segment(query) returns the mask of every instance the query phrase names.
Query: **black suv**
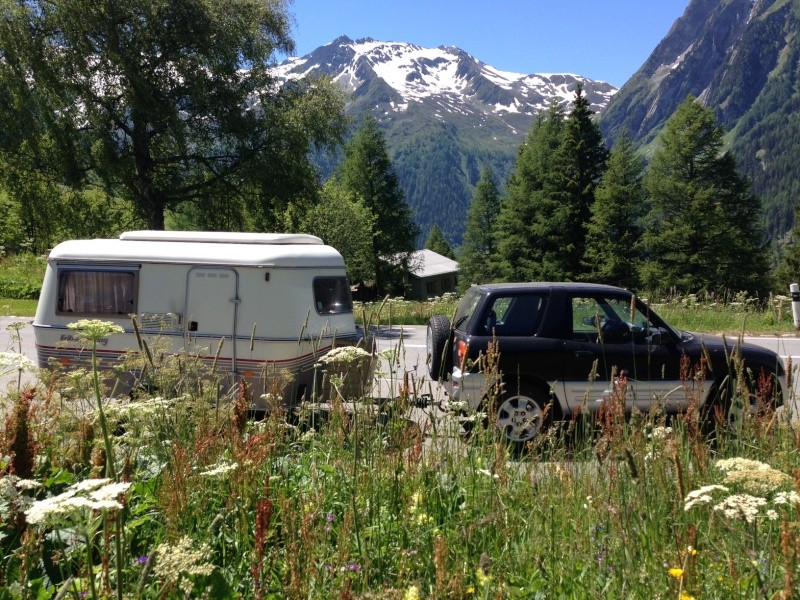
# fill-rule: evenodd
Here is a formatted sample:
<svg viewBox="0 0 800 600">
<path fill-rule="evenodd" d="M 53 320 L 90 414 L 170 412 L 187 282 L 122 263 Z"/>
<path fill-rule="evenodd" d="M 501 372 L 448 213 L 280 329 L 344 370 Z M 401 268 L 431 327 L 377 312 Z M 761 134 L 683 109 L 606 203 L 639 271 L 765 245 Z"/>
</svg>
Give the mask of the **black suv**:
<svg viewBox="0 0 800 600">
<path fill-rule="evenodd" d="M 673 329 L 630 291 L 607 285 L 572 283 L 514 283 L 472 286 L 462 298 L 451 325 L 447 316 L 433 316 L 427 328 L 427 362 L 431 376 L 444 382 L 453 401 L 464 402 L 471 410 L 480 410 L 491 396 L 496 398 L 496 425 L 511 442 L 523 443 L 532 440 L 549 421 L 569 418 L 573 413 L 597 411 L 611 396 L 623 394 L 627 411 L 635 407 L 645 412 L 658 403 L 666 413 L 684 412 L 693 400 L 708 418 L 712 407 L 719 406 L 728 413 L 735 384 L 734 353 L 741 353 L 748 389 L 776 407 L 782 403 L 786 375 L 781 357 L 765 348 L 713 336 L 693 334 Z"/>
</svg>

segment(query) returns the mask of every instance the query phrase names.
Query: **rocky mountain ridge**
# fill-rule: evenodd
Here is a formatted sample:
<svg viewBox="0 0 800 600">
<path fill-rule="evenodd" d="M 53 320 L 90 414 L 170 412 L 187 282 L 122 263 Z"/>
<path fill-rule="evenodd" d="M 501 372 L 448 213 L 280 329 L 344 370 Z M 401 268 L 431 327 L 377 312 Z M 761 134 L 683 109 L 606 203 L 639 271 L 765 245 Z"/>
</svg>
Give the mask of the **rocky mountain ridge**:
<svg viewBox="0 0 800 600">
<path fill-rule="evenodd" d="M 795 158 L 800 150 L 800 121 L 797 117 L 800 98 L 800 0 L 692 0 L 686 10 L 638 71 L 622 86 L 600 118 L 601 127 L 609 144 L 624 127 L 646 151 L 678 106 L 690 95 L 698 98 L 706 105 L 714 108 L 720 123 L 729 132 L 727 141 L 742 170 L 753 182 L 753 190 L 763 199 L 768 235 L 776 241 L 792 226 L 792 207 L 797 200 L 800 187 Z"/>
<path fill-rule="evenodd" d="M 449 115 L 471 116 L 477 119 L 476 127 L 493 116 L 506 122 L 512 134 L 526 133 L 532 118 L 554 101 L 566 107 L 572 99 L 577 82 L 581 82 L 594 111 L 602 112 L 617 89 L 610 84 L 571 74 L 522 74 L 503 71 L 486 64 L 457 47 L 427 48 L 403 42 L 383 42 L 368 38 L 355 41 L 343 36 L 303 57 L 290 58 L 274 70 L 281 79 L 322 74 L 329 76 L 352 94 L 355 102 L 379 87 L 387 93 L 384 97 L 375 98 L 388 114 L 407 112 L 411 103 L 429 104 L 434 114 L 445 121 Z"/>
</svg>

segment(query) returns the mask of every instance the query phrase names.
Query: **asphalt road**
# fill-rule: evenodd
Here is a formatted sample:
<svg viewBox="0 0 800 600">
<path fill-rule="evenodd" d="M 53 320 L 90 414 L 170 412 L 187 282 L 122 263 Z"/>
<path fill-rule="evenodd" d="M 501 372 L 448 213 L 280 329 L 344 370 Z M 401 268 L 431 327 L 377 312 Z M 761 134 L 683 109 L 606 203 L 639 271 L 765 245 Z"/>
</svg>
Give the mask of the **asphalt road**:
<svg viewBox="0 0 800 600">
<path fill-rule="evenodd" d="M 397 350 L 398 360 L 393 364 L 383 358 L 379 367 L 375 393 L 383 397 L 388 397 L 398 393 L 401 385 L 407 382 L 418 394 L 429 393 L 435 398 L 441 398 L 442 392 L 435 383 L 431 383 L 425 367 L 425 326 L 395 326 L 391 328 L 381 328 L 377 337 L 378 351 Z M 32 321 L 32 317 L 21 318 L 15 317 L 0 317 L 0 352 L 20 352 L 35 362 L 36 358 Z M 800 362 L 800 334 L 793 331 L 781 336 L 765 336 L 745 337 L 745 341 L 765 347 L 776 352 L 786 360 L 790 357 L 795 370 L 793 399 L 795 404 L 793 414 L 800 415 L 797 401 L 799 394 L 797 366 Z M 0 373 L 0 390 L 5 390 L 8 385 L 17 385 L 17 373 Z M 31 374 L 24 374 L 23 382 L 32 380 Z M 24 323 L 18 330 L 14 328 L 14 323 Z"/>
</svg>

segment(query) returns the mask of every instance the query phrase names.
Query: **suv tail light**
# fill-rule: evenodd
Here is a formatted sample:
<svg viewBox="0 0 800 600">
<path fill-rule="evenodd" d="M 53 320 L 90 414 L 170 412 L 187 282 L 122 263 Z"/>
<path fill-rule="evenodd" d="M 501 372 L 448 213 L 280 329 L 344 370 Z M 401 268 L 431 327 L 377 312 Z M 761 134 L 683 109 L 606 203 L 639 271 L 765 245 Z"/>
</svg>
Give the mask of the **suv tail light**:
<svg viewBox="0 0 800 600">
<path fill-rule="evenodd" d="M 457 340 L 456 347 L 456 353 L 457 365 L 460 369 L 463 366 L 467 352 L 468 344 L 463 340 Z"/>
</svg>

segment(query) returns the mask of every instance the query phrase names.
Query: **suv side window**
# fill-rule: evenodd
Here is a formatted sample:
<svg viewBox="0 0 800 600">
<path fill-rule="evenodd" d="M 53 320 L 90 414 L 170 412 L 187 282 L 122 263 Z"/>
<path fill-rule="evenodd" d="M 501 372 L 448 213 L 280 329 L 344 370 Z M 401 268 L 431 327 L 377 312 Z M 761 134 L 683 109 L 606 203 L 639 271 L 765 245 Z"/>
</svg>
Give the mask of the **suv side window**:
<svg viewBox="0 0 800 600">
<path fill-rule="evenodd" d="M 501 296 L 495 297 L 485 314 L 480 334 L 489 336 L 506 337 L 510 336 L 527 337 L 535 335 L 539 326 L 546 302 L 545 297 L 541 295 L 522 294 L 514 296 Z"/>
<path fill-rule="evenodd" d="M 578 341 L 585 341 L 595 343 L 647 343 L 647 335 L 654 326 L 644 314 L 632 303 L 628 300 L 614 297 L 573 297 L 572 302 L 572 339 Z"/>
</svg>

